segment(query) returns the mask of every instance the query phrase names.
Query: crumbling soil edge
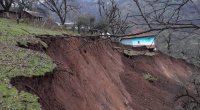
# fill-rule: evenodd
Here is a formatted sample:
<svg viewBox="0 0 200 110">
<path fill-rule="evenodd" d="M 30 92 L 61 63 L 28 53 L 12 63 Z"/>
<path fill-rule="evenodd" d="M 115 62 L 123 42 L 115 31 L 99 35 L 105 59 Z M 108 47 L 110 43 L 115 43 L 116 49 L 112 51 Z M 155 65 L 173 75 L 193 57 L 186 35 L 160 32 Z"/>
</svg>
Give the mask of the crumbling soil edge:
<svg viewBox="0 0 200 110">
<path fill-rule="evenodd" d="M 47 97 L 42 94 L 50 94 L 48 93 L 52 94 L 47 96 L 55 95 L 54 94 L 54 92 L 51 86 L 52 85 L 52 81 L 56 74 L 59 73 L 59 70 L 55 69 L 54 68 L 53 72 L 47 73 L 45 74 L 47 75 L 41 76 L 26 77 L 20 76 L 16 77 L 11 80 L 11 84 L 16 87 L 19 91 L 23 91 L 28 92 L 35 95 L 39 97 L 39 100 L 38 100 L 41 105 L 41 108 L 44 110 L 64 110 L 63 106 L 56 101 L 54 100 L 57 100 L 53 97 Z M 54 107 L 56 108 L 51 108 Z M 48 104 L 52 104 L 50 105 Z M 39 85 L 41 86 L 38 86 Z M 52 105 L 53 104 L 53 107 Z"/>
<path fill-rule="evenodd" d="M 51 96 L 55 94 L 52 85 L 52 80 L 56 77 L 61 77 L 62 75 L 63 70 L 58 68 L 62 68 L 62 64 L 57 64 L 58 67 L 52 72 L 50 73 L 48 73 L 44 76 L 28 78 L 26 77 L 18 77 L 14 78 L 11 80 L 11 84 L 15 86 L 18 90 L 23 90 L 32 93 L 36 95 L 40 98 L 39 101 L 41 103 L 42 107 L 42 109 L 47 110 L 63 110 L 66 108 L 60 103 L 59 102 L 55 97 L 49 97 L 47 96 Z M 55 38 L 53 38 L 41 37 L 42 41 L 43 41 L 48 45 L 50 45 L 53 41 L 54 43 Z M 142 80 L 141 75 L 131 74 L 133 73 L 130 71 L 126 71 L 130 73 L 124 75 L 132 75 L 133 81 L 137 79 L 134 79 L 135 75 L 136 77 L 140 76 L 140 81 Z M 65 71 L 65 73 L 66 73 L 70 76 L 75 75 L 73 74 L 69 74 L 73 72 L 69 72 Z M 61 36 L 60 40 L 66 40 L 66 38 L 62 37 Z M 37 94 L 48 94 L 45 96 L 41 96 Z M 124 76 L 125 79 L 124 79 L 126 82 L 127 78 L 128 77 Z M 121 74 L 120 78 L 122 78 L 121 80 L 123 80 L 123 77 Z M 127 86 L 127 88 L 130 88 L 132 86 Z M 133 104 L 134 105 L 130 104 L 133 106 L 137 106 Z M 131 69 L 126 69 L 129 70 L 133 70 Z M 150 88 L 151 88 L 151 86 L 147 87 Z M 36 92 L 39 91 L 40 93 Z M 50 57 L 52 56 L 50 55 L 49 55 Z M 126 62 L 123 63 L 126 64 Z M 125 82 L 123 81 L 122 81 L 123 83 Z M 145 81 L 144 84 L 146 84 Z M 55 56 L 54 59 L 55 61 Z M 132 80 L 131 78 L 130 81 Z M 75 95 L 77 94 L 76 92 Z M 48 104 L 50 103 L 51 105 Z M 85 53 L 87 53 L 86 51 Z M 48 52 L 47 54 L 49 54 Z M 133 83 L 135 83 L 134 81 Z M 159 84 L 158 86 L 160 86 Z M 137 96 L 136 98 L 138 98 Z M 38 86 L 39 85 L 41 86 Z"/>
</svg>

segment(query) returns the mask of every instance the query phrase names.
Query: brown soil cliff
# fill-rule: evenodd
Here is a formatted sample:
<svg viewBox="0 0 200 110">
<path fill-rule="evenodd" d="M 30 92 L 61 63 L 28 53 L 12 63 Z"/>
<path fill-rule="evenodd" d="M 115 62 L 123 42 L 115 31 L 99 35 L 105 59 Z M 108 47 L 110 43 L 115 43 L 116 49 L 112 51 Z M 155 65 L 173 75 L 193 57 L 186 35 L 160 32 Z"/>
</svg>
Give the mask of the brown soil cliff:
<svg viewBox="0 0 200 110">
<path fill-rule="evenodd" d="M 54 61 L 57 65 L 57 67 L 53 72 L 48 74 L 45 76 L 29 78 L 23 77 L 17 77 L 12 80 L 12 84 L 20 90 L 25 90 L 39 96 L 41 105 L 44 110 L 169 110 L 174 109 L 173 97 L 175 96 L 178 91 L 178 82 L 182 82 L 190 76 L 192 72 L 192 68 L 187 64 L 184 61 L 175 59 L 162 54 L 151 57 L 145 56 L 140 56 L 129 59 L 116 50 L 112 48 L 114 44 L 108 41 L 88 41 L 83 39 L 73 38 L 66 38 L 58 37 L 54 38 L 40 38 L 49 45 L 45 51 Z M 150 74 L 158 78 L 156 82 L 151 83 L 144 79 L 143 74 Z"/>
</svg>

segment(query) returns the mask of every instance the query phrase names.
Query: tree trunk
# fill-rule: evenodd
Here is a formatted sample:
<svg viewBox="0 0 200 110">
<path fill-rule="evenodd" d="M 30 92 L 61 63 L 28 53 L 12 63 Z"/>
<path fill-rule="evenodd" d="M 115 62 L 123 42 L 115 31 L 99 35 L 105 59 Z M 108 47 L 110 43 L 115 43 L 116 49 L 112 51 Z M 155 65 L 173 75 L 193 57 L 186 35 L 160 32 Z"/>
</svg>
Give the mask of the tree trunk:
<svg viewBox="0 0 200 110">
<path fill-rule="evenodd" d="M 65 19 L 59 14 L 58 13 L 60 21 L 62 26 L 66 25 L 65 24 Z"/>
<path fill-rule="evenodd" d="M 14 0 L 1 0 L 0 3 L 0 4 L 5 11 L 8 12 L 10 9 L 12 5 L 13 1 Z"/>
</svg>

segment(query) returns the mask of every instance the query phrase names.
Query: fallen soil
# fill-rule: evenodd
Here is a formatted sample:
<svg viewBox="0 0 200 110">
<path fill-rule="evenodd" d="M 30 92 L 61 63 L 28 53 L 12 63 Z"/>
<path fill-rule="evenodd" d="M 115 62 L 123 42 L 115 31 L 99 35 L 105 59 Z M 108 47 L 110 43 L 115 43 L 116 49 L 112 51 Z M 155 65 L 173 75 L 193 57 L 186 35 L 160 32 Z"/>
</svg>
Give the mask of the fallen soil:
<svg viewBox="0 0 200 110">
<path fill-rule="evenodd" d="M 173 97 L 176 95 L 179 90 L 179 84 L 187 79 L 191 75 L 193 70 L 192 67 L 181 60 L 175 59 L 160 53 L 154 56 L 139 56 L 129 59 L 112 47 L 116 44 L 113 44 L 109 41 L 101 40 L 89 41 L 85 39 L 57 37 L 52 38 L 46 37 L 40 38 L 49 45 L 46 49 L 40 47 L 35 50 L 41 49 L 47 53 L 53 60 L 57 64 L 57 68 L 51 73 L 49 73 L 45 76 L 28 78 L 26 77 L 15 77 L 11 82 L 17 89 L 27 91 L 38 96 L 43 110 L 170 110 L 174 109 Z M 144 74 L 150 74 L 158 79 L 156 82 L 150 82 L 144 79 Z"/>
</svg>

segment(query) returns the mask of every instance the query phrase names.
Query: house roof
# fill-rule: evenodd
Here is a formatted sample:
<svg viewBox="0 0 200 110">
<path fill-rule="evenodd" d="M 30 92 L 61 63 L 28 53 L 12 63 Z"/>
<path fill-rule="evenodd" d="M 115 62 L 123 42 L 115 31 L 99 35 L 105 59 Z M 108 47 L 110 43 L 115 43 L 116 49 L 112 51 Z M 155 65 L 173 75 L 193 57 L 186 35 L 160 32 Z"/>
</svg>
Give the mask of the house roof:
<svg viewBox="0 0 200 110">
<path fill-rule="evenodd" d="M 31 15 L 35 17 L 39 17 L 42 18 L 43 17 L 39 12 L 29 11 L 24 11 Z"/>
<path fill-rule="evenodd" d="M 147 32 L 148 33 L 138 34 L 140 35 L 130 36 L 124 37 L 121 39 L 127 38 L 125 39 L 130 38 L 134 38 L 143 37 L 156 36 L 154 34 Z M 131 35 L 132 34 L 144 32 L 144 30 L 140 29 L 135 29 L 129 34 Z"/>
<path fill-rule="evenodd" d="M 29 11 L 22 11 L 24 12 L 28 14 L 29 14 L 34 17 L 43 18 L 43 17 L 39 12 Z M 18 11 L 13 9 L 9 11 L 8 12 L 11 13 L 18 13 Z M 0 10 L 0 14 L 1 13 L 7 12 L 5 10 Z"/>
</svg>

